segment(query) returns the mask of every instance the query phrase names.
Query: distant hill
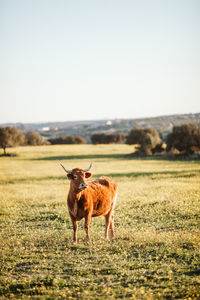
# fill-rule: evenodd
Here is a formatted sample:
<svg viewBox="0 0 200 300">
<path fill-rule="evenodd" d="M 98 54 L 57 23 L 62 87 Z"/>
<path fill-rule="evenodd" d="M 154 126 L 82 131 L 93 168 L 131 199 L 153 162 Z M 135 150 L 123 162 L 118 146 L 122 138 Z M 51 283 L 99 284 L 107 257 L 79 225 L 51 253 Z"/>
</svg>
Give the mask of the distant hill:
<svg viewBox="0 0 200 300">
<path fill-rule="evenodd" d="M 38 132 L 47 139 L 52 138 L 58 137 L 64 135 L 75 135 L 85 137 L 89 144 L 91 142 L 90 138 L 94 133 L 103 132 L 112 133 L 116 133 L 120 132 L 126 134 L 134 127 L 152 127 L 158 130 L 162 134 L 163 138 L 171 131 L 174 125 L 180 125 L 190 123 L 195 123 L 200 127 L 200 113 L 193 114 L 188 114 L 172 115 L 153 117 L 148 118 L 128 119 L 101 120 L 75 121 L 56 122 L 34 123 L 13 123 L 1 124 L 1 126 L 15 126 L 24 132 L 33 130 Z"/>
</svg>

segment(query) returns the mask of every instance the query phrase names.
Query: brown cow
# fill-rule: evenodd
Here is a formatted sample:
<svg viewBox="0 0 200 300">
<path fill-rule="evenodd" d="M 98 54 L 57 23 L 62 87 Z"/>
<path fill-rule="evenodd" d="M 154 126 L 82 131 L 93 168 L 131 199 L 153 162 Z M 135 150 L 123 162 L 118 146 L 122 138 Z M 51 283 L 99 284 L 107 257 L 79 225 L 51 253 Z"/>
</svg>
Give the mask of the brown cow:
<svg viewBox="0 0 200 300">
<path fill-rule="evenodd" d="M 71 170 L 67 170 L 61 163 L 62 168 L 67 172 L 67 178 L 71 180 L 67 201 L 69 213 L 73 226 L 73 241 L 77 244 L 77 232 L 78 226 L 77 222 L 83 218 L 85 218 L 85 223 L 84 227 L 86 231 L 87 240 L 89 240 L 89 225 L 92 217 L 105 216 L 105 238 L 108 238 L 108 232 L 110 228 L 111 238 L 115 237 L 114 236 L 114 209 L 116 201 L 117 195 L 117 184 L 107 177 L 103 176 L 93 181 L 86 183 L 86 179 L 90 178 L 92 175 L 89 171 L 93 165 L 91 163 L 88 169 L 83 170 L 79 168 L 75 168 Z"/>
</svg>

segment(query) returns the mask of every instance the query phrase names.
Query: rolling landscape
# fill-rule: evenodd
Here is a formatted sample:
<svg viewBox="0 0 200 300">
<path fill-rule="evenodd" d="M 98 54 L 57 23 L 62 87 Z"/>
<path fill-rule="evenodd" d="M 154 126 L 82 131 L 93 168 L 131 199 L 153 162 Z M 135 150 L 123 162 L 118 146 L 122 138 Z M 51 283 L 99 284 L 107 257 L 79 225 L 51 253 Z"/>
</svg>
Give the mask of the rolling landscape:
<svg viewBox="0 0 200 300">
<path fill-rule="evenodd" d="M 200 113 L 196 113 L 194 114 L 183 114 L 164 116 L 154 117 L 150 118 L 128 119 L 101 120 L 75 121 L 56 122 L 36 123 L 11 123 L 1 124 L 4 126 L 14 126 L 18 127 L 22 131 L 38 131 L 41 135 L 47 139 L 57 138 L 57 137 L 65 135 L 72 135 L 81 136 L 86 139 L 88 143 L 91 143 L 91 136 L 95 133 L 103 132 L 108 133 L 124 133 L 126 136 L 130 130 L 135 127 L 150 127 L 154 128 L 159 131 L 161 135 L 165 138 L 169 132 L 171 132 L 173 126 L 179 126 L 183 124 L 194 123 L 198 125 L 200 124 Z"/>
</svg>

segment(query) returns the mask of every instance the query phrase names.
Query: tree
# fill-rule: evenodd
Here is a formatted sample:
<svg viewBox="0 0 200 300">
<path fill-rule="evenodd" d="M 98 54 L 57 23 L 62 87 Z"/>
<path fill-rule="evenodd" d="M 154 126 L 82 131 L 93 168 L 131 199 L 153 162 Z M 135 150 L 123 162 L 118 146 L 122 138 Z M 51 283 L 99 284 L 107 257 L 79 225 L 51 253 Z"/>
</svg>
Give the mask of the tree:
<svg viewBox="0 0 200 300">
<path fill-rule="evenodd" d="M 191 154 L 195 152 L 200 150 L 200 128 L 195 124 L 183 124 L 185 125 L 178 126 L 174 126 L 172 132 L 173 133 L 168 134 L 166 142 L 167 144 L 167 151 L 169 151 L 173 149 L 176 149 L 187 154 Z"/>
<path fill-rule="evenodd" d="M 4 151 L 4 155 L 8 155 L 6 153 L 6 148 L 9 147 L 16 146 L 24 143 L 24 136 L 16 127 L 12 127 L 6 126 L 8 127 L 0 127 L 0 145 L 1 147 Z"/>
<path fill-rule="evenodd" d="M 127 137 L 126 142 L 126 143 L 130 145 L 135 144 L 139 144 L 140 146 L 140 153 L 143 154 L 148 155 L 152 155 L 153 150 L 157 148 L 156 147 L 162 143 L 162 141 L 159 134 L 155 129 L 151 128 L 146 128 L 139 127 L 132 129 Z"/>
<path fill-rule="evenodd" d="M 26 135 L 26 144 L 29 145 L 35 146 L 40 145 L 44 145 L 45 143 L 44 138 L 37 132 L 28 132 Z"/>
</svg>

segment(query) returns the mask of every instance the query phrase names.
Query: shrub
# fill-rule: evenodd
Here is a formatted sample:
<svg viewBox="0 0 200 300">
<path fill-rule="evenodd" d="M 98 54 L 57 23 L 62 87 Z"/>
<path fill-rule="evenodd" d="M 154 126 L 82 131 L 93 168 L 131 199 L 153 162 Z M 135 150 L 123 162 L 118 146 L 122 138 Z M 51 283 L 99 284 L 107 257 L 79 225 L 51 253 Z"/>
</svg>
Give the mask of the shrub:
<svg viewBox="0 0 200 300">
<path fill-rule="evenodd" d="M 184 125 L 178 126 L 174 126 L 173 129 L 172 133 L 168 134 L 166 142 L 167 144 L 167 151 L 172 151 L 173 149 L 177 149 L 178 151 L 188 153 L 186 154 L 191 154 L 196 152 L 200 150 L 200 129 L 197 125 L 193 124 L 186 124 Z"/>
<path fill-rule="evenodd" d="M 93 144 L 110 144 L 115 143 L 119 144 L 124 142 L 125 140 L 125 135 L 121 133 L 113 134 L 99 133 L 91 136 L 91 140 Z"/>
<path fill-rule="evenodd" d="M 46 144 L 44 138 L 37 132 L 28 132 L 26 135 L 26 139 L 25 141 L 27 145 L 37 146 L 38 145 L 42 145 Z"/>
<path fill-rule="evenodd" d="M 60 137 L 52 139 L 49 139 L 49 142 L 54 145 L 57 144 L 86 144 L 86 140 L 82 137 L 78 136 L 60 136 Z"/>
<path fill-rule="evenodd" d="M 157 146 L 162 144 L 162 141 L 159 134 L 155 129 L 151 128 L 146 128 L 138 127 L 133 129 L 132 129 L 127 137 L 126 142 L 126 143 L 130 145 L 135 144 L 139 144 L 140 146 L 140 153 L 146 155 L 152 155 L 152 152 L 156 152 L 153 150 L 159 147 Z"/>
</svg>

